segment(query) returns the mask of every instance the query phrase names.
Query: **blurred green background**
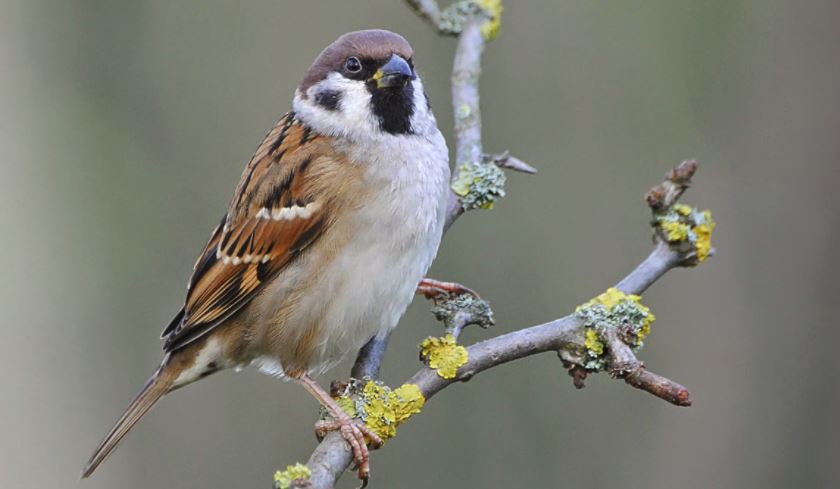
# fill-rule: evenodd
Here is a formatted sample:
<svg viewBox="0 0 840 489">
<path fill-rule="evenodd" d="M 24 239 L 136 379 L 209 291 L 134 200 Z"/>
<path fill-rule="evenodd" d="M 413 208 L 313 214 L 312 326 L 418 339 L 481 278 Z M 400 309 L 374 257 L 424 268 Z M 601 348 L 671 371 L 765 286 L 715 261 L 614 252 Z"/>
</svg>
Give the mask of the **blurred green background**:
<svg viewBox="0 0 840 489">
<path fill-rule="evenodd" d="M 448 233 L 431 276 L 470 284 L 492 301 L 499 323 L 493 331 L 467 331 L 465 342 L 559 317 L 612 284 L 647 254 L 651 244 L 643 193 L 680 159 L 698 157 L 702 166 L 686 201 L 714 210 L 716 257 L 697 269 L 673 271 L 644 297 L 659 318 L 641 356 L 650 368 L 690 387 L 696 405 L 680 409 L 600 375 L 576 392 L 557 358 L 548 354 L 500 367 L 441 393 L 373 458 L 373 487 L 753 488 L 828 487 L 840 477 L 840 419 L 837 261 L 840 157 L 840 4 L 835 1 L 734 0 L 562 1 L 507 1 L 500 37 L 487 48 L 481 89 L 486 150 L 507 150 L 540 168 L 538 177 L 510 176 L 507 197 L 494 211 L 469 213 Z M 0 295 L 4 315 L 0 329 L 0 486 L 7 488 L 267 488 L 275 469 L 309 457 L 316 404 L 301 388 L 253 372 L 220 374 L 165 399 L 89 482 L 77 482 L 82 463 L 160 359 L 158 333 L 180 306 L 195 257 L 222 213 L 247 158 L 275 119 L 288 109 L 295 85 L 319 50 L 345 31 L 379 26 L 400 32 L 410 40 L 445 135 L 452 135 L 448 80 L 454 41 L 435 34 L 399 0 L 306 2 L 2 0 L 0 19 L 0 227 L 4 243 Z M 385 362 L 385 381 L 397 385 L 418 368 L 416 344 L 441 329 L 418 299 L 399 328 Z M 344 365 L 320 380 L 347 377 Z M 358 484 L 348 475 L 340 487 Z"/>
</svg>

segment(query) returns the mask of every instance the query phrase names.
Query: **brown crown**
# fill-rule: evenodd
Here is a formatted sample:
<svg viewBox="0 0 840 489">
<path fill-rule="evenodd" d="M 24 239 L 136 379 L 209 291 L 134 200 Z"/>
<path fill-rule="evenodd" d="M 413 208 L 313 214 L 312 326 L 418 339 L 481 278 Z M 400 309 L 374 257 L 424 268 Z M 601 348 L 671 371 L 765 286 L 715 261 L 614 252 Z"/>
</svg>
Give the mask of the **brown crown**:
<svg viewBox="0 0 840 489">
<path fill-rule="evenodd" d="M 330 73 L 339 69 L 348 57 L 355 56 L 361 59 L 385 60 L 393 54 L 397 54 L 407 60 L 412 57 L 413 51 L 407 40 L 398 34 L 385 30 L 374 29 L 351 32 L 344 34 L 322 51 L 308 70 L 299 87 L 301 93 L 305 98 L 307 89 L 316 83 L 322 80 Z"/>
</svg>

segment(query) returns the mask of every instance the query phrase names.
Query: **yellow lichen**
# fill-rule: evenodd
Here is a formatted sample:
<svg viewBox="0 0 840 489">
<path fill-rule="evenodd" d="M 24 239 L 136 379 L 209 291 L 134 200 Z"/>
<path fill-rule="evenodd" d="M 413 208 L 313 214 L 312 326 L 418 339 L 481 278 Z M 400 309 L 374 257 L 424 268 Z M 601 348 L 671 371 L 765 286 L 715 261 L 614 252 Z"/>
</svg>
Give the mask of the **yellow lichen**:
<svg viewBox="0 0 840 489">
<path fill-rule="evenodd" d="M 666 232 L 666 237 L 669 242 L 677 242 L 682 241 L 688 238 L 689 227 L 685 224 L 675 221 L 663 221 L 661 224 L 662 229 Z"/>
<path fill-rule="evenodd" d="M 357 415 L 354 403 L 352 398 L 345 396 L 335 397 L 336 402 L 342 409 L 346 413 L 351 417 L 355 417 Z"/>
<path fill-rule="evenodd" d="M 671 208 L 661 212 L 654 213 L 654 225 L 658 227 L 665 240 L 684 254 L 693 249 L 697 261 L 686 262 L 692 266 L 704 261 L 710 255 L 712 247 L 711 242 L 711 235 L 716 225 L 709 210 L 700 211 L 693 207 L 683 204 L 674 204 Z M 685 244 L 691 245 L 689 249 Z"/>
<path fill-rule="evenodd" d="M 656 320 L 650 309 L 641 303 L 641 297 L 633 294 L 626 294 L 615 288 L 611 288 L 603 293 L 578 307 L 575 314 L 582 322 L 585 328 L 584 345 L 589 360 L 584 366 L 591 370 L 601 370 L 605 365 L 603 356 L 605 347 L 600 337 L 601 333 L 607 329 L 621 328 L 628 344 L 635 349 L 641 347 L 644 339 L 650 332 L 651 324 Z"/>
<path fill-rule="evenodd" d="M 654 314 L 650 312 L 648 308 L 642 305 L 639 306 L 648 312 L 648 315 L 642 322 L 636 334 L 637 339 L 640 344 L 650 333 L 651 329 L 651 325 L 656 319 Z"/>
<path fill-rule="evenodd" d="M 294 465 L 290 465 L 283 471 L 277 471 L 274 476 L 275 487 L 279 489 L 289 489 L 291 486 L 293 481 L 298 480 L 308 480 L 311 476 L 311 470 L 305 465 L 298 463 Z"/>
<path fill-rule="evenodd" d="M 477 4 L 483 8 L 491 17 L 489 20 L 482 25 L 481 30 L 483 36 L 487 41 L 494 39 L 499 33 L 501 22 L 501 15 L 503 10 L 502 1 L 500 0 L 475 0 Z"/>
<path fill-rule="evenodd" d="M 404 384 L 391 392 L 396 399 L 392 402 L 395 412 L 395 417 L 397 424 L 401 424 L 414 414 L 420 413 L 425 403 L 425 398 L 419 388 L 416 384 Z"/>
<path fill-rule="evenodd" d="M 707 224 L 703 224 L 696 226 L 693 230 L 697 237 L 696 247 L 697 261 L 702 262 L 709 256 L 711 249 L 711 237 L 715 225 L 714 221 L 711 221 Z"/>
<path fill-rule="evenodd" d="M 678 204 L 673 204 L 672 208 L 674 211 L 683 216 L 688 216 L 692 213 L 692 208 L 689 206 L 685 204 Z"/>
<path fill-rule="evenodd" d="M 465 211 L 477 208 L 486 209 L 493 209 L 495 201 L 505 195 L 504 186 L 506 179 L 505 175 L 497 165 L 490 163 L 469 163 L 460 164 L 456 177 L 451 184 L 452 189 L 461 199 L 461 204 Z"/>
<path fill-rule="evenodd" d="M 466 196 L 470 190 L 471 184 L 475 183 L 475 180 L 473 176 L 469 174 L 462 167 L 462 171 L 460 171 L 457 178 L 451 183 L 451 187 L 454 192 L 458 195 L 462 197 Z"/>
<path fill-rule="evenodd" d="M 427 360 L 430 368 L 436 369 L 438 375 L 445 379 L 453 379 L 456 375 L 457 369 L 468 361 L 468 352 L 463 346 L 457 345 L 456 341 L 452 334 L 447 334 L 441 338 L 428 338 L 421 343 L 421 357 Z"/>
<path fill-rule="evenodd" d="M 381 383 L 373 380 L 368 380 L 361 389 L 358 405 L 352 396 L 346 394 L 335 399 L 348 414 L 361 418 L 365 424 L 384 440 L 391 438 L 396 435 L 396 428 L 413 415 L 420 412 L 425 403 L 425 399 L 417 384 L 405 384 L 393 390 Z"/>
<path fill-rule="evenodd" d="M 385 386 L 372 381 L 368 381 L 363 390 L 364 408 L 367 416 L 365 420 L 365 424 L 380 436 L 383 440 L 393 437 L 396 433 L 396 416 L 393 407 L 389 404 L 389 399 L 391 391 Z"/>
<path fill-rule="evenodd" d="M 591 301 L 587 304 L 595 303 L 603 305 L 610 310 L 623 301 L 634 297 L 638 299 L 638 296 L 632 295 L 628 296 L 621 291 L 613 287 L 611 287 Z"/>
<path fill-rule="evenodd" d="M 626 294 L 615 288 L 610 288 L 603 294 L 597 297 L 595 300 L 609 308 L 610 312 L 614 310 L 616 306 L 623 302 L 627 302 L 632 303 L 637 310 L 645 317 L 642 320 L 636 335 L 639 341 L 643 340 L 650 332 L 651 324 L 656 320 L 655 316 L 648 307 L 641 303 L 641 296 L 633 294 Z"/>
<path fill-rule="evenodd" d="M 599 356 L 603 354 L 604 349 L 604 345 L 600 340 L 596 331 L 590 328 L 586 330 L 585 337 L 584 345 L 587 351 L 591 352 L 593 356 Z"/>
</svg>

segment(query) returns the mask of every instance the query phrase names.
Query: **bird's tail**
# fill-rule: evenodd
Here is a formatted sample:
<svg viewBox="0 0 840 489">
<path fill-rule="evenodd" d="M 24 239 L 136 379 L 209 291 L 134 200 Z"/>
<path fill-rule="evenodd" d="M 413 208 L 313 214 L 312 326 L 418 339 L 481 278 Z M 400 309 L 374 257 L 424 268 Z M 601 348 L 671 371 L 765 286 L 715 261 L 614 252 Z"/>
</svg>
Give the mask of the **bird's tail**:
<svg viewBox="0 0 840 489">
<path fill-rule="evenodd" d="M 174 377 L 164 370 L 168 357 L 156 372 L 148 380 L 144 386 L 129 405 L 114 426 L 98 446 L 82 471 L 81 477 L 87 479 L 118 445 L 126 435 L 137 423 L 157 402 L 165 394 L 171 390 Z"/>
</svg>

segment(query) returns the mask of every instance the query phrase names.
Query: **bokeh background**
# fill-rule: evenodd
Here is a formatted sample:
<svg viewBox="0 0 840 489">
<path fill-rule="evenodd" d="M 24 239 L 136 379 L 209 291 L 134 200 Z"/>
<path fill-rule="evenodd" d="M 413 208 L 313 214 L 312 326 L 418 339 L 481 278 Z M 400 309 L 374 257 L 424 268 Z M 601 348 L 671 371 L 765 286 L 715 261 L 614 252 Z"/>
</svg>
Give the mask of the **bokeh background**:
<svg viewBox="0 0 840 489">
<path fill-rule="evenodd" d="M 555 318 L 616 282 L 651 248 L 643 193 L 680 159 L 699 158 L 702 166 L 686 201 L 714 210 L 716 257 L 697 269 L 672 271 L 644 296 L 659 318 L 641 356 L 649 367 L 690 387 L 696 405 L 679 409 L 599 375 L 577 392 L 556 357 L 546 354 L 492 370 L 440 394 L 373 458 L 373 487 L 755 488 L 830 487 L 840 476 L 840 419 L 837 248 L 840 135 L 840 4 L 834 1 L 734 0 L 653 0 L 643 1 L 507 1 L 501 35 L 487 49 L 481 85 L 486 150 L 507 150 L 540 168 L 538 177 L 510 176 L 507 197 L 494 211 L 468 213 L 447 236 L 431 276 L 468 283 L 492 301 L 499 322 L 494 331 L 467 331 L 466 342 Z M 241 169 L 266 130 L 289 106 L 294 87 L 318 51 L 344 31 L 381 26 L 404 34 L 412 43 L 444 133 L 452 136 L 448 80 L 454 41 L 437 36 L 399 0 L 302 2 L 3 0 L 0 9 L 0 235 L 2 239 L 0 286 L 0 486 L 7 488 L 268 488 L 274 470 L 309 457 L 316 404 L 301 388 L 254 373 L 223 373 L 163 400 L 90 481 L 77 481 L 87 456 L 159 361 L 158 333 L 180 306 L 195 256 L 226 206 Z M 441 329 L 418 299 L 398 329 L 386 360 L 384 380 L 397 385 L 417 369 L 416 343 Z M 347 377 L 346 364 L 321 380 Z M 340 487 L 358 484 L 348 475 Z"/>
</svg>

